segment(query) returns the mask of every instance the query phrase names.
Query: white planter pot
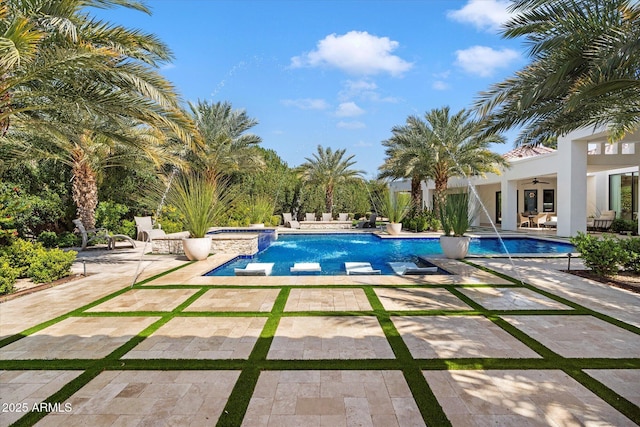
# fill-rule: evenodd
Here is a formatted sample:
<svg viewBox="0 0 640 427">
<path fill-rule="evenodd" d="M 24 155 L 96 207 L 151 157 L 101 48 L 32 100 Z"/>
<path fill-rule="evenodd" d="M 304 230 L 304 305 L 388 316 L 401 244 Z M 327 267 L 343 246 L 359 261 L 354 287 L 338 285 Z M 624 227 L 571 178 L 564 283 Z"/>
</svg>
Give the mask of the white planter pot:
<svg viewBox="0 0 640 427">
<path fill-rule="evenodd" d="M 205 260 L 209 256 L 211 249 L 211 244 L 212 240 L 211 236 L 207 236 L 202 238 L 186 238 L 182 239 L 183 249 L 185 254 L 189 260 Z"/>
<path fill-rule="evenodd" d="M 265 227 L 264 223 L 252 223 L 254 224 L 249 224 L 249 228 L 263 228 Z"/>
<path fill-rule="evenodd" d="M 391 235 L 395 235 L 400 234 L 402 227 L 402 223 L 389 223 L 387 224 L 386 225 L 386 229 L 387 233 Z"/>
<path fill-rule="evenodd" d="M 458 237 L 452 236 L 440 236 L 440 244 L 443 252 L 446 257 L 452 259 L 463 259 L 467 255 L 469 247 L 470 241 L 470 237 L 462 236 Z"/>
</svg>

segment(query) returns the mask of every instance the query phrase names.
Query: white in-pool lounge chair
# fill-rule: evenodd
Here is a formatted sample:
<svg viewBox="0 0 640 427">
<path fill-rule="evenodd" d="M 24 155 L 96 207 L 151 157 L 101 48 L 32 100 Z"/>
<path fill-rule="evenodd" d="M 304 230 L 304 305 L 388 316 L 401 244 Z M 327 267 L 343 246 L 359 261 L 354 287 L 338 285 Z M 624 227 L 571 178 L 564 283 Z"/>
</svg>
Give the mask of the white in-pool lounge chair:
<svg viewBox="0 0 640 427">
<path fill-rule="evenodd" d="M 347 275 L 362 275 L 381 274 L 381 270 L 374 270 L 369 262 L 345 262 L 345 269 Z"/>
<path fill-rule="evenodd" d="M 249 263 L 244 269 L 240 268 L 235 268 L 234 271 L 236 276 L 266 276 L 271 275 L 274 263 Z"/>
<path fill-rule="evenodd" d="M 394 273 L 398 275 L 419 275 L 435 273 L 438 271 L 438 267 L 418 267 L 415 263 L 411 262 L 388 262 L 389 266 L 393 269 Z"/>
<path fill-rule="evenodd" d="M 290 268 L 290 272 L 295 273 L 301 273 L 322 272 L 321 267 L 319 263 L 315 262 L 301 262 L 299 263 L 294 263 L 294 266 Z"/>
</svg>

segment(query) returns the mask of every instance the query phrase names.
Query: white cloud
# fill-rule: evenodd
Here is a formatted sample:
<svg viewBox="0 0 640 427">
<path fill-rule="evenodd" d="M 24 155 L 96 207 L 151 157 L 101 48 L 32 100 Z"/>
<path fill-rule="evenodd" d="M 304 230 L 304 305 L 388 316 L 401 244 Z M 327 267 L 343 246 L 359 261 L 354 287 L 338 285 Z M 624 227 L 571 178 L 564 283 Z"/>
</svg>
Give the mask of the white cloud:
<svg viewBox="0 0 640 427">
<path fill-rule="evenodd" d="M 394 76 L 398 76 L 409 70 L 414 65 L 390 53 L 398 48 L 399 42 L 391 40 L 387 37 L 378 37 L 365 32 L 351 31 L 343 35 L 332 34 L 317 42 L 316 50 L 291 58 L 291 66 L 295 68 L 325 66 L 336 68 L 355 75 L 373 75 L 381 73 L 388 73 Z"/>
<path fill-rule="evenodd" d="M 469 0 L 465 6 L 458 10 L 449 11 L 447 15 L 449 18 L 459 22 L 472 24 L 478 29 L 492 31 L 494 32 L 500 29 L 503 24 L 510 19 L 511 15 L 507 10 L 510 1 L 504 0 Z"/>
<path fill-rule="evenodd" d="M 360 148 L 365 147 L 369 147 L 373 146 L 373 144 L 369 142 L 366 142 L 362 140 L 359 141 L 352 146 Z"/>
<path fill-rule="evenodd" d="M 304 110 L 324 110 L 329 108 L 329 104 L 325 100 L 321 99 L 303 98 L 305 99 L 286 99 L 281 101 L 282 105 L 294 107 Z"/>
<path fill-rule="evenodd" d="M 336 127 L 343 129 L 353 130 L 365 128 L 367 126 L 363 123 L 358 121 L 351 121 L 347 122 L 345 121 L 341 121 L 337 123 Z"/>
<path fill-rule="evenodd" d="M 436 90 L 446 90 L 450 88 L 449 84 L 444 81 L 440 80 L 437 81 L 436 81 L 432 84 L 432 88 Z"/>
<path fill-rule="evenodd" d="M 353 102 L 344 102 L 339 105 L 335 113 L 339 117 L 352 117 L 364 114 L 365 111 Z"/>
<path fill-rule="evenodd" d="M 474 46 L 467 49 L 456 51 L 456 64 L 469 73 L 485 77 L 491 76 L 497 69 L 506 67 L 513 61 L 520 57 L 518 52 L 507 48 L 499 50 L 495 50 L 489 47 L 483 46 Z"/>
</svg>

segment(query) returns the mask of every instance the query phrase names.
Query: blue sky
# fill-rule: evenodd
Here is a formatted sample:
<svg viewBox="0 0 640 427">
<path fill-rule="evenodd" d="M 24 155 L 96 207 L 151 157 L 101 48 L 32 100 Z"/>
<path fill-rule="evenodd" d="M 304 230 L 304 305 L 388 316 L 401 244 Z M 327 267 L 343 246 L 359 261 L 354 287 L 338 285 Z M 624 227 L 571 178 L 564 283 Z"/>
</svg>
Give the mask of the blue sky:
<svg viewBox="0 0 640 427">
<path fill-rule="evenodd" d="M 374 178 L 384 159 L 382 141 L 390 137 L 392 126 L 403 124 L 409 115 L 421 115 L 434 108 L 449 106 L 453 112 L 470 107 L 479 92 L 511 75 L 528 62 L 522 40 L 506 40 L 499 37 L 499 27 L 508 17 L 505 0 L 366 0 L 285 1 L 154 0 L 147 2 L 153 12 L 151 16 L 125 9 L 98 11 L 97 15 L 109 21 L 155 34 L 172 48 L 176 60 L 162 68 L 161 73 L 174 83 L 185 101 L 228 101 L 237 109 L 243 109 L 260 123 L 252 131 L 263 138 L 263 147 L 273 149 L 293 168 L 315 153 L 318 145 L 345 150 L 357 160 L 356 168 L 364 170 L 366 178 Z M 512 149 L 515 133 L 509 133 L 506 144 L 494 147 L 500 153 Z"/>
</svg>

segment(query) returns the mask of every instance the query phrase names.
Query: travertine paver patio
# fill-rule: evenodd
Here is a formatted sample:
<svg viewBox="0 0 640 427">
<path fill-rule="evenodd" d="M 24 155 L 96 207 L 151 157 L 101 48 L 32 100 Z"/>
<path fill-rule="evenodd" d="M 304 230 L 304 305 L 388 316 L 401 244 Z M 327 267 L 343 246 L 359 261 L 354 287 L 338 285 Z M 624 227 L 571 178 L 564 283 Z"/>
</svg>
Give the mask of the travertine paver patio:
<svg viewBox="0 0 640 427">
<path fill-rule="evenodd" d="M 55 400 L 63 410 L 30 414 L 44 417 L 37 425 L 203 425 L 288 426 L 350 426 L 439 425 L 446 416 L 455 425 L 563 425 L 624 426 L 639 422 L 640 384 L 640 333 L 629 324 L 639 325 L 640 295 L 597 285 L 554 270 L 557 260 L 516 260 L 524 269 L 514 275 L 507 260 L 473 260 L 627 323 L 620 326 L 582 313 L 524 287 L 503 286 L 514 283 L 458 261 L 439 259 L 435 263 L 459 275 L 432 277 L 366 276 L 228 277 L 198 277 L 201 272 L 229 259 L 229 255 L 216 255 L 129 290 L 142 249 L 98 253 L 100 263 L 92 264 L 94 276 L 0 304 L 0 336 L 26 331 L 28 336 L 5 340 L 0 354 L 0 401 L 5 402 L 40 402 L 62 388 L 63 396 Z M 152 257 L 141 278 L 186 262 L 177 257 Z M 516 338 L 524 334 L 565 357 L 547 360 Z M 127 291 L 85 312 L 71 312 L 122 288 Z M 527 310 L 526 314 L 506 312 L 493 323 L 487 310 Z M 15 421 L 23 414 L 0 415 L 0 427 Z M 55 370 L 76 362 L 49 360 L 79 358 L 76 371 Z M 28 331 L 32 327 L 71 311 L 70 316 Z M 551 316 L 547 310 L 562 310 L 567 314 Z M 466 305 L 458 291 L 474 302 Z M 481 287 L 458 286 L 478 283 Z"/>
<path fill-rule="evenodd" d="M 386 310 L 471 310 L 472 308 L 445 289 L 433 288 L 428 289 L 412 288 L 379 288 L 374 290 Z"/>
<path fill-rule="evenodd" d="M 425 426 L 409 387 L 400 371 L 269 371 L 261 373 L 242 425 L 248 427 L 346 426 L 344 425 L 385 427 L 402 426 Z"/>
<path fill-rule="evenodd" d="M 634 403 L 635 405 L 640 406 L 640 369 L 585 369 L 584 371 L 589 375 L 606 385 L 625 398 Z"/>
<path fill-rule="evenodd" d="M 491 357 L 514 358 L 536 358 L 540 356 L 515 338 L 484 317 L 480 316 L 393 316 L 392 320 L 409 349 L 414 358 L 464 358 Z"/>
<path fill-rule="evenodd" d="M 362 289 L 356 289 L 350 288 L 348 289 L 292 289 L 289 295 L 284 311 L 288 312 L 293 311 L 363 311 L 372 310 L 371 306 Z"/>
<path fill-rule="evenodd" d="M 562 310 L 572 309 L 572 308 L 529 289 L 519 288 L 461 288 L 460 292 L 471 298 L 477 303 L 490 310 L 543 310 L 547 309 Z"/>
<path fill-rule="evenodd" d="M 447 416 L 454 426 L 550 426 L 634 426 L 633 422 L 618 412 L 565 373 L 558 370 L 473 370 L 456 370 L 452 371 L 425 371 L 424 375 Z"/>
<path fill-rule="evenodd" d="M 591 316 L 538 315 L 534 317 L 528 316 L 503 316 L 503 318 L 521 330 L 553 351 L 565 357 L 620 358 L 640 356 L 640 336 Z"/>
<path fill-rule="evenodd" d="M 268 354 L 267 359 L 297 359 L 301 360 L 316 359 L 384 359 L 394 358 L 393 352 L 376 317 L 358 316 L 331 317 L 327 316 L 314 316 L 312 317 L 285 317 L 281 319 Z"/>
<path fill-rule="evenodd" d="M 4 347 L 0 353 L 0 360 L 21 359 L 101 359 L 131 339 L 151 324 L 159 319 L 155 317 L 119 317 L 115 318 L 99 317 L 81 317 L 66 319 Z"/>
<path fill-rule="evenodd" d="M 205 426 L 214 425 L 223 410 L 232 389 L 239 376 L 239 371 L 107 371 L 100 374 L 66 401 L 73 409 L 72 413 L 52 413 L 39 422 L 37 426 L 62 427 L 87 425 L 100 426 L 172 425 L 176 426 L 197 425 Z"/>
<path fill-rule="evenodd" d="M 185 309 L 188 312 L 205 312 L 209 311 L 232 312 L 236 311 L 257 312 L 267 312 L 271 310 L 276 299 L 279 293 L 279 289 L 210 289 L 203 295 Z"/>
<path fill-rule="evenodd" d="M 223 318 L 211 317 L 179 317 L 171 320 L 126 354 L 123 358 L 130 359 L 247 359 L 265 323 L 266 318 L 242 317 Z"/>
<path fill-rule="evenodd" d="M 131 289 L 123 294 L 87 310 L 87 312 L 92 312 L 109 311 L 113 312 L 144 311 L 170 311 L 182 303 L 198 291 L 194 289 L 168 289 L 164 290 L 152 289 Z"/>
<path fill-rule="evenodd" d="M 55 370 L 43 371 L 31 371 L 18 370 L 14 371 L 0 371 L 0 382 L 1 386 L 0 399 L 0 404 L 3 409 L 0 418 L 0 427 L 4 427 L 9 425 L 16 421 L 32 409 L 34 404 L 38 404 L 57 391 L 70 381 L 79 376 L 83 372 L 78 370 L 74 371 Z"/>
</svg>

